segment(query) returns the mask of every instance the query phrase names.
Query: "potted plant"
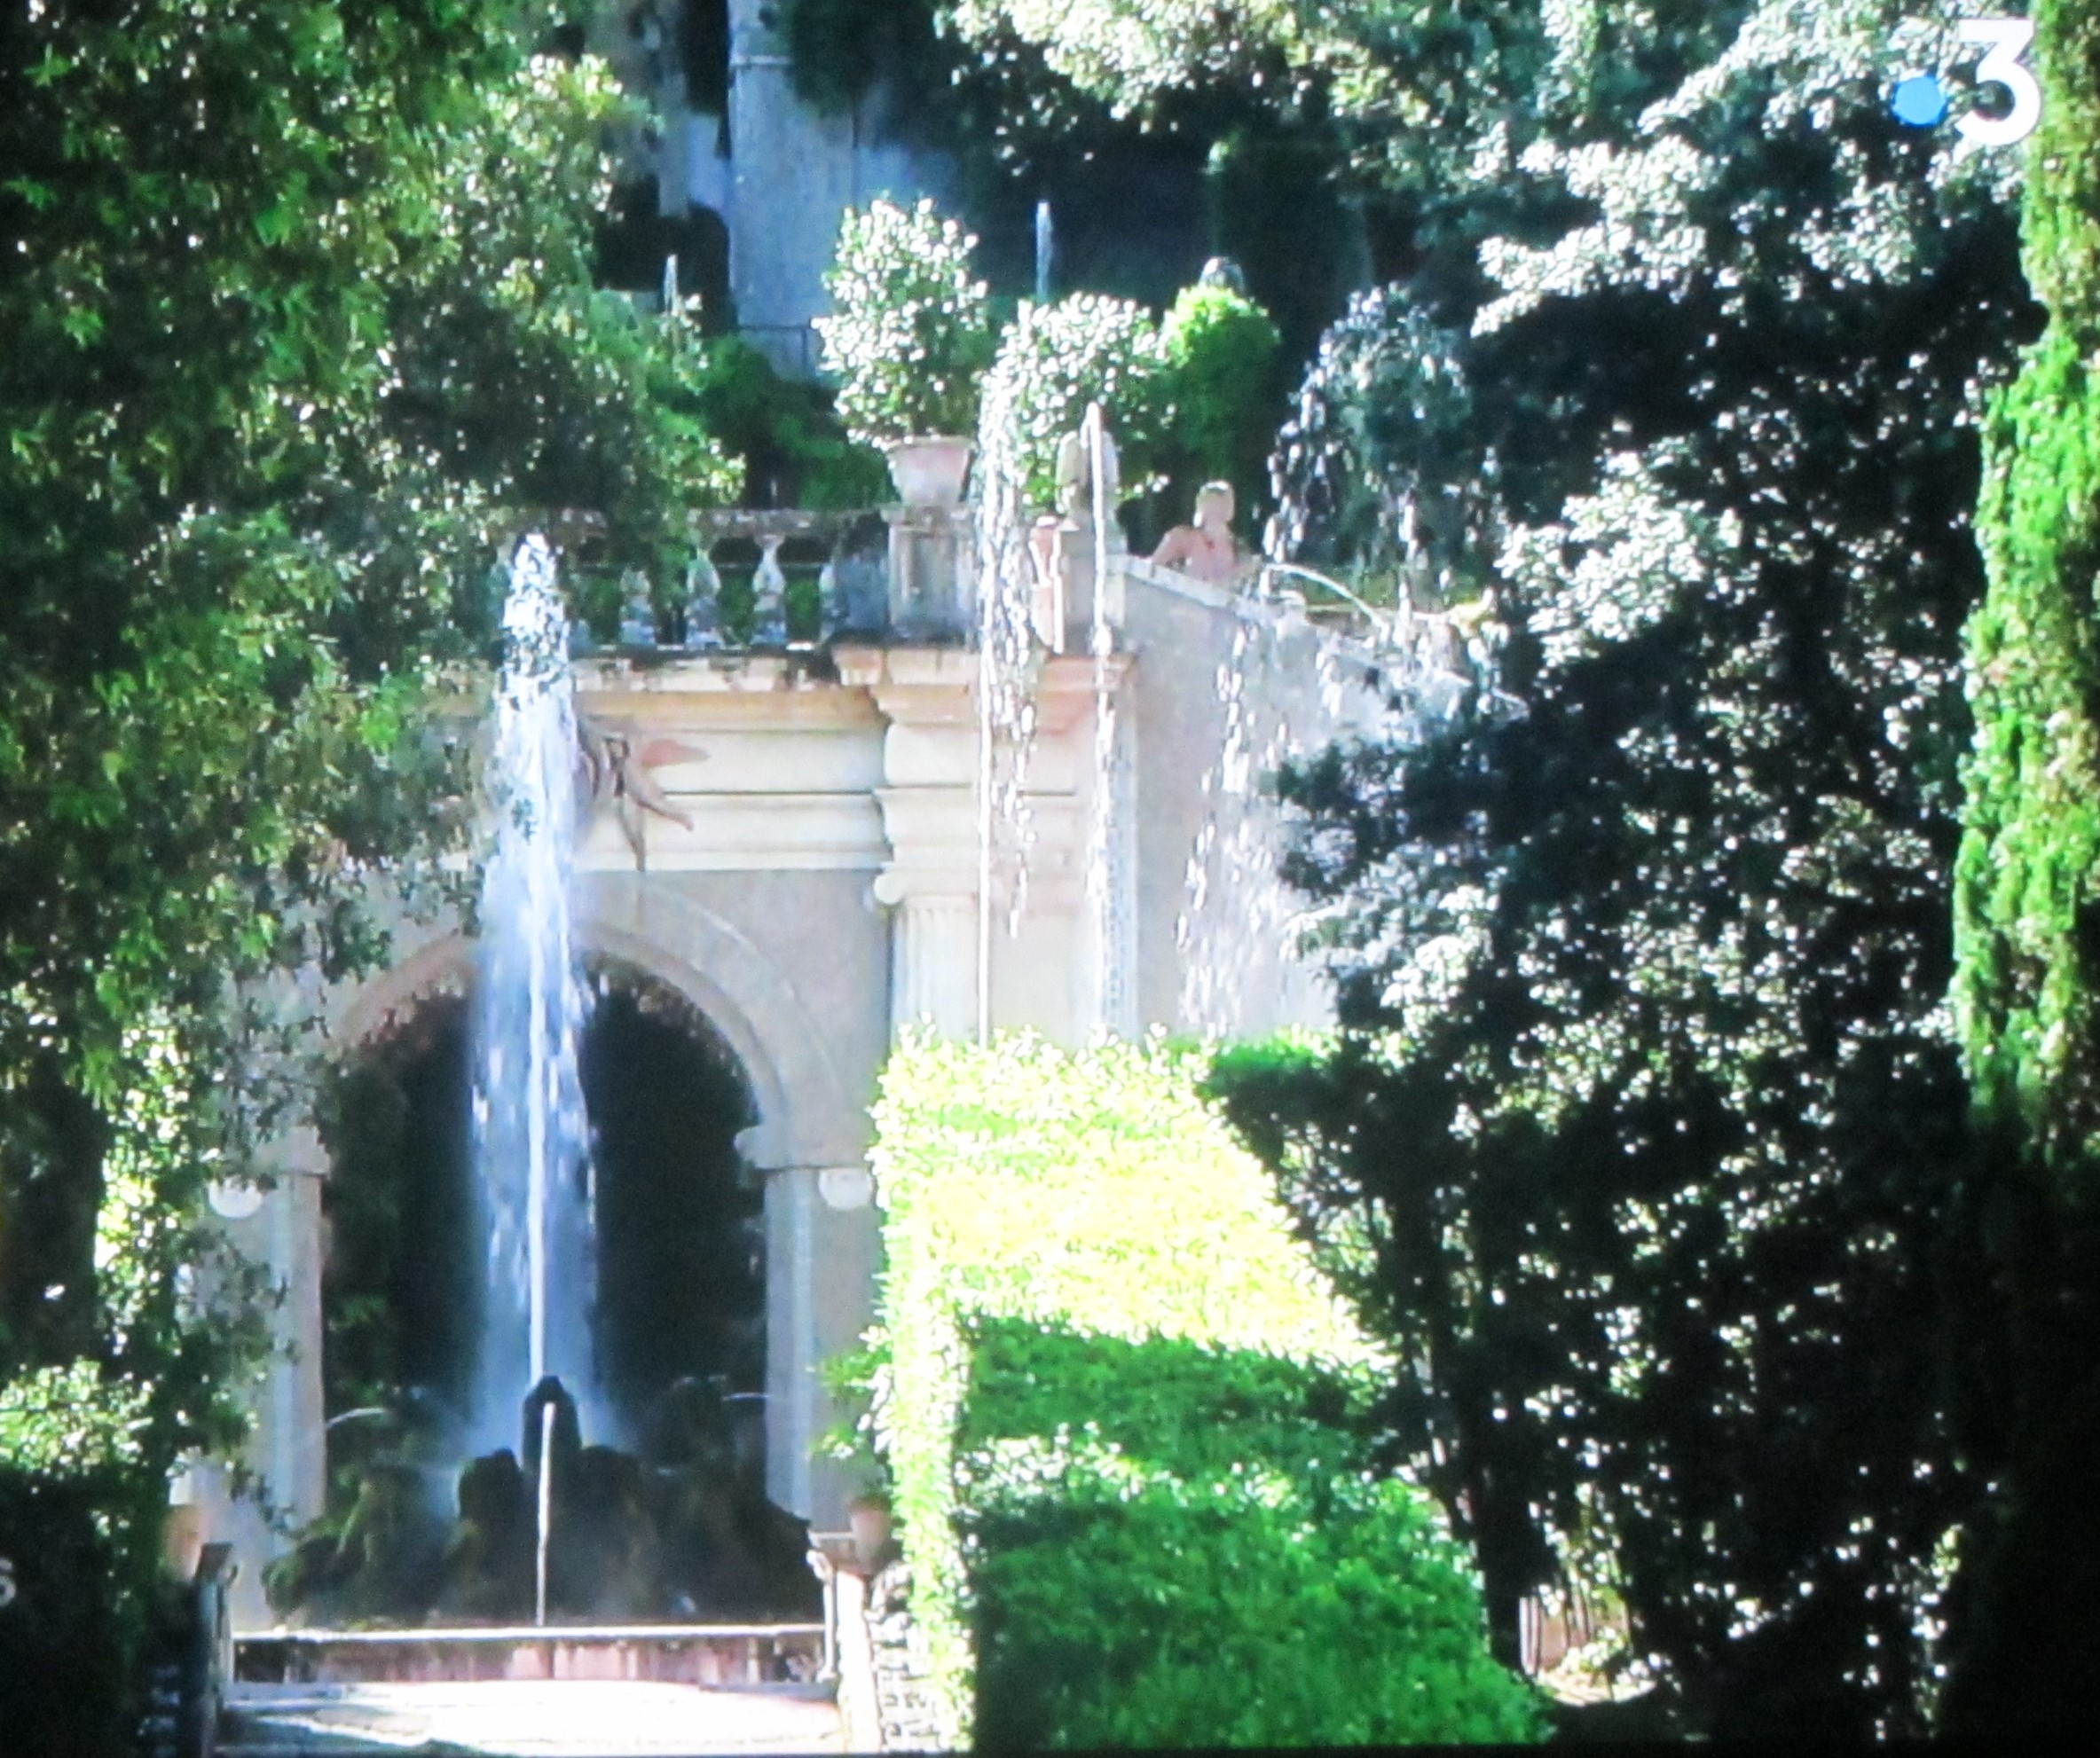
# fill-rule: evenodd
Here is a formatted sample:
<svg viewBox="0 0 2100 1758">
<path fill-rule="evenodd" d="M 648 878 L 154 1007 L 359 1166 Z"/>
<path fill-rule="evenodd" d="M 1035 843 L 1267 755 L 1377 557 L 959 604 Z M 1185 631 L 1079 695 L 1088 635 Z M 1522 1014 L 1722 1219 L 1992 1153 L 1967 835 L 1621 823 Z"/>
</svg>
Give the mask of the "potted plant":
<svg viewBox="0 0 2100 1758">
<path fill-rule="evenodd" d="M 843 221 L 833 266 L 825 278 L 835 310 L 817 319 L 825 370 L 838 377 L 838 412 L 853 438 L 885 450 L 900 497 L 909 506 L 955 506 L 961 499 L 976 423 L 979 383 L 995 343 L 985 284 L 971 276 L 969 259 L 977 240 L 924 200 L 908 211 L 879 199 L 864 210 L 849 210 Z"/>
</svg>

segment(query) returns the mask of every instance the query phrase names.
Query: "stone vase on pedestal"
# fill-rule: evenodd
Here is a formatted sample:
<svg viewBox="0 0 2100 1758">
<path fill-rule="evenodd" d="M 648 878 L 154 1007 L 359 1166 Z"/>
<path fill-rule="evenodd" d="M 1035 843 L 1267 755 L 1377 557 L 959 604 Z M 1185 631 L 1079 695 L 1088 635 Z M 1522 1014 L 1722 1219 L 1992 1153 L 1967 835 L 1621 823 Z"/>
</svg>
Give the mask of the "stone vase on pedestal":
<svg viewBox="0 0 2100 1758">
<path fill-rule="evenodd" d="M 893 481 L 906 506 L 954 508 L 962 499 L 973 446 L 968 438 L 943 436 L 918 436 L 893 441 L 885 449 Z"/>
</svg>

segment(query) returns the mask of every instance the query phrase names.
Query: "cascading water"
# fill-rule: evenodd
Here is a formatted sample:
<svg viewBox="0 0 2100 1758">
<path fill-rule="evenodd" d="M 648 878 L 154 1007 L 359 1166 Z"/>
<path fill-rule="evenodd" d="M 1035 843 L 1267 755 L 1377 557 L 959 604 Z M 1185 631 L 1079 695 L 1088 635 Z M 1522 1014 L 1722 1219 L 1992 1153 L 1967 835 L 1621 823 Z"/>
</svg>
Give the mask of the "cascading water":
<svg viewBox="0 0 2100 1758">
<path fill-rule="evenodd" d="M 491 775 L 496 817 L 495 849 L 484 877 L 476 1018 L 473 1146 L 476 1190 L 488 1242 L 484 1306 L 471 1422 L 476 1451 L 516 1446 L 520 1401 L 546 1375 L 558 1376 L 578 1401 L 586 1427 L 604 1432 L 591 1338 L 594 1190 L 578 1050 L 587 1005 L 570 930 L 570 881 L 576 830 L 577 726 L 566 617 L 551 545 L 537 533 L 520 542 L 510 562 Z"/>
<path fill-rule="evenodd" d="M 1448 599 L 1454 583 L 1438 571 L 1418 528 L 1419 496 L 1403 484 L 1365 483 L 1327 407 L 1328 385 L 1372 369 L 1394 370 L 1378 348 L 1388 320 L 1383 295 L 1362 298 L 1328 335 L 1270 467 L 1277 506 L 1265 531 L 1262 594 L 1239 603 L 1232 644 L 1215 677 L 1225 715 L 1216 757 L 1201 782 L 1207 810 L 1188 863 L 1176 941 L 1184 955 L 1180 1019 L 1192 1029 L 1231 1034 L 1251 1019 L 1319 1021 L 1329 1008 L 1310 963 L 1294 955 L 1311 918 L 1278 871 L 1288 828 L 1271 787 L 1277 770 L 1340 739 L 1420 743 L 1468 705 L 1494 718 L 1522 713 L 1522 705 L 1499 690 L 1490 624 L 1415 608 L 1416 586 Z M 1303 550 L 1353 546 L 1393 566 L 1396 604 L 1376 612 L 1344 586 L 1300 564 Z M 1348 636 L 1311 624 L 1295 584 L 1312 583 L 1354 609 L 1357 629 Z M 1405 358 L 1429 357 L 1412 406 L 1426 419 L 1451 392 L 1454 370 L 1420 349 Z M 1436 502 L 1443 529 L 1455 522 L 1445 494 Z"/>
<path fill-rule="evenodd" d="M 1313 966 L 1296 956 L 1302 927 L 1302 901 L 1283 883 L 1278 862 L 1287 838 L 1284 811 L 1272 794 L 1273 776 L 1288 760 L 1310 757 L 1336 739 L 1377 736 L 1389 728 L 1388 709 L 1372 656 L 1312 626 L 1295 600 L 1239 602 L 1231 647 L 1215 678 L 1225 714 L 1216 756 L 1201 780 L 1206 814 L 1189 859 L 1176 934 L 1184 968 L 1178 1016 L 1186 1029 L 1228 1035 L 1246 1030 L 1251 1021 L 1317 1023 L 1328 1017 L 1331 1005 Z"/>
<path fill-rule="evenodd" d="M 977 538 L 977 631 L 979 658 L 979 689 L 977 1032 L 981 1042 L 990 1030 L 992 925 L 999 881 L 1007 883 L 1009 934 L 1015 930 L 1026 905 L 1027 855 L 1033 830 L 1026 783 L 1035 736 L 1035 707 L 1030 681 L 1034 568 L 1028 549 L 1020 422 L 1014 384 L 995 367 L 984 381 L 971 508 Z M 1018 321 L 1025 327 L 1033 317 L 1025 302 Z"/>
<path fill-rule="evenodd" d="M 1090 494 L 1093 594 L 1089 643 L 1092 669 L 1094 737 L 1085 875 L 1092 945 L 1093 985 L 1090 1027 L 1094 1032 L 1129 1034 L 1135 1030 L 1135 1004 L 1125 933 L 1131 905 L 1125 892 L 1132 876 L 1125 839 L 1130 828 L 1127 796 L 1131 789 L 1128 741 L 1120 738 L 1115 690 L 1109 668 L 1114 645 L 1106 585 L 1110 577 L 1112 544 L 1109 522 L 1115 516 L 1107 494 Z M 1089 482 L 1097 485 L 1107 480 L 1105 419 L 1099 403 L 1089 404 L 1081 430 Z"/>
</svg>

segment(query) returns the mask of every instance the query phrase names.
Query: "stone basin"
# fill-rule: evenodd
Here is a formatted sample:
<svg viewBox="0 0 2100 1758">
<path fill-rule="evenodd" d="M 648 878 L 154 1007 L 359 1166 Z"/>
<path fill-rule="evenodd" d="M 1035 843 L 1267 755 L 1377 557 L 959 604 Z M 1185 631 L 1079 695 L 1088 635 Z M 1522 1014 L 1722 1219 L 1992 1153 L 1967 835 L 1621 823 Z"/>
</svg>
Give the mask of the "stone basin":
<svg viewBox="0 0 2100 1758">
<path fill-rule="evenodd" d="M 825 1657 L 824 1628 L 821 1623 L 454 1627 L 389 1629 L 282 1629 L 248 1632 L 235 1637 L 235 1678 L 251 1683 L 414 1683 L 570 1680 L 657 1683 L 708 1686 L 806 1688 L 819 1680 Z"/>
</svg>

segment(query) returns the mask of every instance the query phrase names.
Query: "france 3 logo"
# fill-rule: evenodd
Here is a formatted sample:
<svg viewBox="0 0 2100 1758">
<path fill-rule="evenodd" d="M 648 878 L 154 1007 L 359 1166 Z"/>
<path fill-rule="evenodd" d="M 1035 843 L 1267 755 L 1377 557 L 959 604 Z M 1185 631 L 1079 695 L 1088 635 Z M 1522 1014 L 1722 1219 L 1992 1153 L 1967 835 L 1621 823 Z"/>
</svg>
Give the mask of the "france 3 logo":
<svg viewBox="0 0 2100 1758">
<path fill-rule="evenodd" d="M 1978 88 L 1996 86 L 2006 94 L 2007 103 L 1987 113 L 1972 108 L 1956 119 L 1954 126 L 1961 137 L 1957 157 L 1982 148 L 2013 145 L 2034 132 L 2041 115 L 2043 93 L 2025 58 L 2034 35 L 2034 23 L 2029 19 L 1997 17 L 1964 20 L 1955 25 L 1958 41 L 1984 50 L 1975 72 Z M 1930 73 L 1912 72 L 1900 76 L 1893 86 L 1889 107 L 1898 122 L 1923 130 L 1941 125 L 1953 106 L 1941 80 Z"/>
</svg>

